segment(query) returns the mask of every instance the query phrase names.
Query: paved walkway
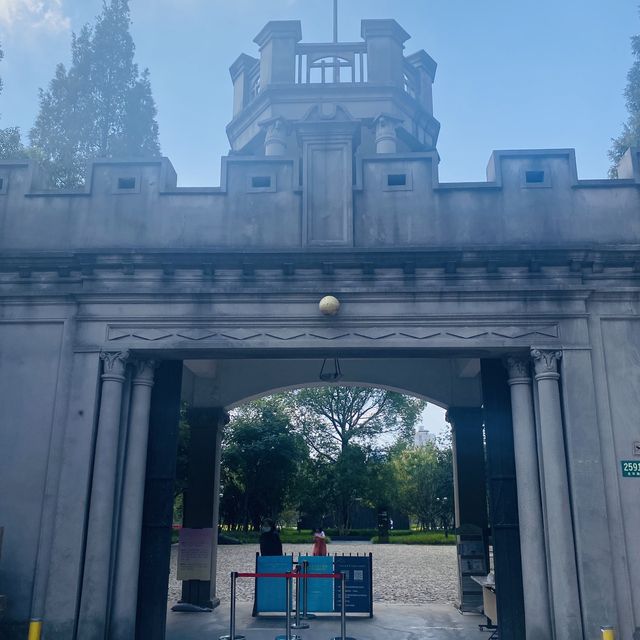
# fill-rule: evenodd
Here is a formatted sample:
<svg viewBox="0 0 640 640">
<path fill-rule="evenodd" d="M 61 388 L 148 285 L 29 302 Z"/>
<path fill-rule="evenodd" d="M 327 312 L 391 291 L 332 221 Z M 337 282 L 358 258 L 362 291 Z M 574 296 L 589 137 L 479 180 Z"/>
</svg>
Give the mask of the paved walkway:
<svg viewBox="0 0 640 640">
<path fill-rule="evenodd" d="M 346 543 L 337 542 L 329 545 L 329 553 L 362 554 L 373 553 L 373 568 L 374 602 L 405 604 L 455 603 L 457 599 L 457 563 L 455 546 L 387 545 L 373 545 L 366 543 Z M 218 582 L 217 595 L 224 602 L 229 602 L 229 576 L 231 571 L 255 571 L 255 557 L 258 545 L 244 545 L 219 547 L 217 578 Z M 180 599 L 181 583 L 177 581 L 175 571 L 177 546 L 173 548 L 169 603 L 174 604 Z M 253 601 L 253 585 L 252 581 L 238 581 L 238 601 Z M 286 544 L 283 552 L 298 554 L 311 552 L 311 545 L 292 545 Z"/>
<path fill-rule="evenodd" d="M 374 610 L 374 618 L 348 618 L 347 635 L 358 640 L 488 640 L 490 633 L 478 631 L 478 624 L 484 622 L 484 617 L 475 615 L 461 615 L 449 604 L 404 605 L 377 603 Z M 169 612 L 166 640 L 216 640 L 221 636 L 229 633 L 229 607 L 223 605 L 211 613 L 184 614 Z M 250 603 L 240 603 L 238 608 L 236 633 L 244 635 L 247 640 L 271 640 L 284 633 L 284 617 L 270 617 L 252 618 Z M 338 616 L 310 621 L 310 629 L 296 631 L 302 640 L 329 640 L 340 635 L 340 625 Z"/>
<path fill-rule="evenodd" d="M 374 553 L 374 618 L 348 618 L 347 635 L 359 640 L 488 640 L 491 633 L 478 631 L 478 625 L 486 620 L 481 616 L 459 614 L 453 605 L 457 594 L 457 568 L 455 547 L 353 544 L 336 543 L 329 546 L 330 553 Z M 229 571 L 254 571 L 257 545 L 220 546 L 218 562 L 218 594 L 223 604 L 213 612 L 190 614 L 169 612 L 166 640 L 217 640 L 219 636 L 229 634 Z M 278 635 L 284 634 L 284 617 L 266 618 L 252 618 L 253 580 L 240 580 L 238 584 L 237 632 L 245 635 L 247 640 L 273 640 Z M 340 635 L 339 616 L 312 620 L 310 629 L 297 631 L 302 640 L 328 640 Z M 169 607 L 179 599 L 180 585 L 175 576 L 175 548 L 170 585 Z M 285 545 L 285 553 L 303 553 L 310 551 L 310 545 Z"/>
</svg>

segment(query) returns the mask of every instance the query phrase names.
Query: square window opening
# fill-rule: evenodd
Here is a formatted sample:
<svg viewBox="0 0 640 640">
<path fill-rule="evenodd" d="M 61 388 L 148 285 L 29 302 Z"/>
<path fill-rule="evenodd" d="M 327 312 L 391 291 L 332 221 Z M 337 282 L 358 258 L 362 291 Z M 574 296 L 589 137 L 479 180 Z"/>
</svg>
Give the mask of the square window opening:
<svg viewBox="0 0 640 640">
<path fill-rule="evenodd" d="M 527 184 L 541 184 L 545 182 L 545 171 L 526 171 L 525 176 L 525 180 Z"/>
<path fill-rule="evenodd" d="M 2 191 L 4 187 L 4 178 L 1 178 L 0 176 L 0 191 Z"/>
<path fill-rule="evenodd" d="M 267 188 L 271 188 L 271 176 L 254 176 L 251 180 L 251 185 L 253 189 Z"/>
<path fill-rule="evenodd" d="M 387 177 L 387 182 L 388 186 L 407 186 L 407 174 L 389 174 Z"/>
<path fill-rule="evenodd" d="M 136 177 L 124 177 L 122 178 L 118 178 L 118 190 L 134 190 L 136 187 Z"/>
</svg>

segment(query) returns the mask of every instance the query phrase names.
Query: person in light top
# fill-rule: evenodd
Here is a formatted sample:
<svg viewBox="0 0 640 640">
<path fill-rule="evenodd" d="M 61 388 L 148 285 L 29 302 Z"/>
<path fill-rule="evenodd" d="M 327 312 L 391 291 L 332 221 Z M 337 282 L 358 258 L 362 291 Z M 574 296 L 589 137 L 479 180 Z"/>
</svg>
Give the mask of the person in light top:
<svg viewBox="0 0 640 640">
<path fill-rule="evenodd" d="M 313 547 L 312 556 L 327 556 L 327 548 L 326 537 L 324 531 L 320 528 L 316 528 L 314 532 L 313 541 Z"/>
</svg>

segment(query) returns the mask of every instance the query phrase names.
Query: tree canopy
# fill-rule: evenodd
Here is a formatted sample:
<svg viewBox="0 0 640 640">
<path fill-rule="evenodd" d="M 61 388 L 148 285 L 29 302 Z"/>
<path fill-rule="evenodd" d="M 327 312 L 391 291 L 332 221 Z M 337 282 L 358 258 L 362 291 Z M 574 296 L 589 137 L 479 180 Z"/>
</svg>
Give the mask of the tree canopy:
<svg viewBox="0 0 640 640">
<path fill-rule="evenodd" d="M 416 424 L 427 403 L 408 396 L 382 389 L 365 387 L 330 386 L 307 388 L 282 395 L 292 417 L 292 424 L 307 444 L 311 454 L 306 466 L 306 492 L 300 496 L 300 508 L 320 521 L 321 517 L 331 513 L 339 529 L 346 531 L 351 527 L 351 514 L 357 502 L 375 509 L 387 503 L 387 487 L 382 470 L 386 460 L 386 452 L 398 441 L 408 442 L 412 440 Z"/>
<path fill-rule="evenodd" d="M 627 75 L 627 85 L 624 93 L 628 115 L 628 119 L 623 125 L 622 133 L 616 138 L 612 140 L 612 146 L 609 152 L 609 156 L 612 162 L 610 177 L 617 177 L 616 166 L 628 148 L 632 146 L 640 146 L 640 35 L 635 35 L 631 39 L 634 61 Z"/>
<path fill-rule="evenodd" d="M 281 512 L 292 488 L 300 465 L 307 456 L 306 449 L 300 437 L 294 433 L 284 406 L 280 398 L 273 396 L 246 405 L 236 412 L 226 430 L 222 461 L 222 493 L 221 512 L 227 523 L 236 526 L 257 528 L 262 518 L 266 516 L 276 519 Z"/>
<path fill-rule="evenodd" d="M 63 64 L 58 64 L 54 77 L 46 90 L 40 90 L 40 109 L 35 124 L 30 133 L 32 152 L 46 168 L 54 187 L 75 188 L 83 183 L 87 164 L 91 159 L 100 158 L 157 156 L 160 152 L 155 104 L 152 95 L 148 69 L 141 72 L 134 61 L 135 47 L 130 31 L 130 14 L 128 0 L 106 0 L 94 26 L 86 25 L 72 37 L 72 61 L 68 70 Z"/>
<path fill-rule="evenodd" d="M 380 389 L 331 385 L 278 394 L 247 403 L 233 412 L 223 440 L 220 511 L 222 524 L 232 529 L 256 529 L 264 516 L 294 522 L 300 514 L 317 526 L 328 521 L 344 533 L 351 529 L 354 508 L 374 510 L 396 508 L 407 514 L 423 527 L 448 528 L 452 523 L 452 463 L 450 442 L 414 447 L 412 435 L 426 403 L 404 395 Z"/>
<path fill-rule="evenodd" d="M 28 156 L 26 150 L 22 144 L 20 130 L 17 126 L 0 129 L 0 160 L 5 160 L 24 159 Z M 0 43 L 0 63 L 4 58 L 4 51 Z M 0 94 L 2 93 L 3 87 L 2 79 L 0 76 Z"/>
<path fill-rule="evenodd" d="M 350 446 L 360 446 L 366 448 L 379 448 L 386 437 L 412 439 L 417 420 L 427 403 L 420 400 L 384 389 L 360 387 L 328 386 L 308 388 L 286 394 L 287 402 L 295 417 L 294 421 L 304 439 L 316 455 L 329 461 L 336 462 L 342 453 L 346 452 Z"/>
<path fill-rule="evenodd" d="M 453 468 L 452 449 L 449 440 L 437 443 L 431 442 L 419 447 L 408 447 L 397 451 L 391 460 L 394 477 L 394 485 L 397 492 L 396 497 L 399 507 L 410 515 L 422 529 L 444 528 L 446 530 L 452 527 L 454 502 L 453 491 Z"/>
</svg>

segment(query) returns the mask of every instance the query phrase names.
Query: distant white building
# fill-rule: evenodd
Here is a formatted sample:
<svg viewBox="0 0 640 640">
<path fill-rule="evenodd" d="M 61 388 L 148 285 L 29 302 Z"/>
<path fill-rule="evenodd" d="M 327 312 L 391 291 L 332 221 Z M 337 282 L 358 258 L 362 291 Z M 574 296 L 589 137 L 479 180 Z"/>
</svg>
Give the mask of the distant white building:
<svg viewBox="0 0 640 640">
<path fill-rule="evenodd" d="M 424 446 L 430 443 L 435 443 L 436 439 L 435 435 L 427 430 L 424 425 L 420 425 L 416 431 L 414 437 L 414 444 L 417 446 Z"/>
</svg>

